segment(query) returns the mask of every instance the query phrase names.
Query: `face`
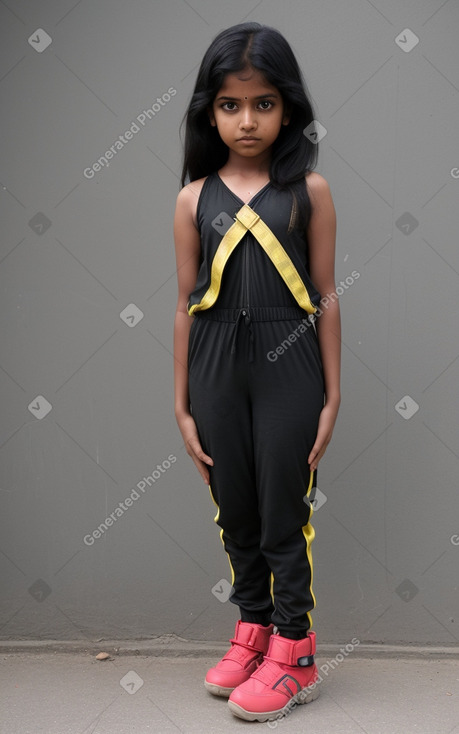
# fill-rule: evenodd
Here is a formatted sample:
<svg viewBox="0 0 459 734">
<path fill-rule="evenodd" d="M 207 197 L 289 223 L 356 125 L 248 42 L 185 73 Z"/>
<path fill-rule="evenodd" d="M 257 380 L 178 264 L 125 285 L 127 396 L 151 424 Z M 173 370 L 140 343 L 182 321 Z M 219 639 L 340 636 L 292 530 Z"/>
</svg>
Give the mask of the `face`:
<svg viewBox="0 0 459 734">
<path fill-rule="evenodd" d="M 217 94 L 209 114 L 211 125 L 216 126 L 223 141 L 233 153 L 242 157 L 252 157 L 261 156 L 268 151 L 278 136 L 282 125 L 288 125 L 289 117 L 279 91 L 265 80 L 261 73 L 250 69 L 233 74 L 227 74 L 223 84 Z"/>
</svg>

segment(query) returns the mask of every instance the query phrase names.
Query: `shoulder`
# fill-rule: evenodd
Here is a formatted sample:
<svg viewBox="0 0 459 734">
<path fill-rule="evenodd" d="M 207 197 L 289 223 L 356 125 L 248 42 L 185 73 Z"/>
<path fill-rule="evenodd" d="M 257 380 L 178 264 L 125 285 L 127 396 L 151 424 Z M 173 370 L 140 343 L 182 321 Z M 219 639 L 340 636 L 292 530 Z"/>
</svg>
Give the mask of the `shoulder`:
<svg viewBox="0 0 459 734">
<path fill-rule="evenodd" d="M 306 184 L 311 203 L 313 213 L 318 210 L 323 209 L 328 212 L 334 209 L 333 201 L 330 187 L 327 181 L 323 176 L 313 170 L 306 175 Z"/>
<path fill-rule="evenodd" d="M 180 202 L 182 204 L 197 202 L 203 186 L 207 178 L 208 177 L 204 177 L 188 184 L 183 187 L 180 191 L 177 197 L 177 202 Z"/>
<path fill-rule="evenodd" d="M 321 197 L 330 195 L 330 188 L 328 183 L 326 179 L 320 174 L 315 171 L 310 171 L 306 176 L 306 181 L 308 192 L 311 193 L 315 197 Z"/>
<path fill-rule="evenodd" d="M 202 178 L 191 182 L 183 187 L 180 191 L 177 197 L 177 203 L 176 201 L 177 210 L 190 215 L 195 223 L 196 219 L 197 206 L 200 194 L 207 177 Z"/>
<path fill-rule="evenodd" d="M 187 184 L 181 189 L 178 196 L 181 197 L 187 197 L 192 195 L 195 196 L 199 194 L 208 176 L 198 179 Z"/>
</svg>

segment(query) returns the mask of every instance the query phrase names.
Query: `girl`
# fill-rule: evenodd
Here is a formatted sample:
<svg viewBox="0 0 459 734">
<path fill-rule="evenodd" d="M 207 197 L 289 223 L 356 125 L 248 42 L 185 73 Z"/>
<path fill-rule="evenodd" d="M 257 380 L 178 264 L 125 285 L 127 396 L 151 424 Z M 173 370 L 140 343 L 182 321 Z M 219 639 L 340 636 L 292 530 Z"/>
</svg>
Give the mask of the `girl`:
<svg viewBox="0 0 459 734">
<path fill-rule="evenodd" d="M 206 675 L 205 686 L 212 694 L 229 697 L 229 709 L 242 719 L 264 721 L 278 719 L 298 703 L 307 703 L 318 696 L 315 639 L 310 612 L 315 606 L 311 549 L 314 532 L 310 522 L 312 510 L 309 494 L 316 481 L 317 467 L 332 436 L 340 401 L 340 320 L 337 300 L 323 310 L 318 308 L 322 294 L 334 292 L 335 212 L 327 180 L 312 170 L 317 160 L 317 146 L 304 132 L 315 118 L 293 50 L 277 30 L 254 23 L 243 23 L 219 33 L 204 56 L 187 113 L 182 189 L 178 195 L 174 225 L 179 293 L 174 335 L 175 363 L 175 415 L 187 449 L 218 507 L 216 520 L 232 571 L 232 600 L 241 613 L 229 651 Z"/>
</svg>

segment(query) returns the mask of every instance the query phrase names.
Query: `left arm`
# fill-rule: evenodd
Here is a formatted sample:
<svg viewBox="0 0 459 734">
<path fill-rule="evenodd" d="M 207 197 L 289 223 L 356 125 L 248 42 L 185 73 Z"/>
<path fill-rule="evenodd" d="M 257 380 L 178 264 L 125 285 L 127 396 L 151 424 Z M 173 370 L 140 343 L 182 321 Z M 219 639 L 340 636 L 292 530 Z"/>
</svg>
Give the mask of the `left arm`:
<svg viewBox="0 0 459 734">
<path fill-rule="evenodd" d="M 340 372 L 341 332 L 339 303 L 337 299 L 320 305 L 323 313 L 315 320 L 324 373 L 325 389 L 325 403 L 320 415 L 316 440 L 308 458 L 308 462 L 312 471 L 316 469 L 331 439 L 340 404 Z M 335 292 L 335 272 L 336 214 L 328 182 L 319 174 L 314 172 L 308 175 L 307 181 L 312 210 L 308 228 L 309 258 L 310 274 L 312 281 L 322 297 Z"/>
</svg>

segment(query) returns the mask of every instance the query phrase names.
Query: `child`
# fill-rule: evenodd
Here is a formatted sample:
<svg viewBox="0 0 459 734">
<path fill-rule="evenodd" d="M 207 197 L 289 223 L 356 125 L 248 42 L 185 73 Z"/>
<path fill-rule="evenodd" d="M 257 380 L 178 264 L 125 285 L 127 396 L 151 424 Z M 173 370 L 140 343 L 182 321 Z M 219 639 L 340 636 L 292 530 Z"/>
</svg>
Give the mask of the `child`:
<svg viewBox="0 0 459 734">
<path fill-rule="evenodd" d="M 297 703 L 307 703 L 318 696 L 315 640 L 310 613 L 313 607 L 311 543 L 314 537 L 309 496 L 316 481 L 317 467 L 332 436 L 340 401 L 340 320 L 337 300 L 326 309 L 318 309 L 322 294 L 334 292 L 335 212 L 327 180 L 312 170 L 317 160 L 317 147 L 303 131 L 315 119 L 299 68 L 289 44 L 277 30 L 255 23 L 243 23 L 219 33 L 204 56 L 187 114 L 182 188 L 178 196 L 174 225 L 179 293 L 174 332 L 175 366 L 175 414 L 185 445 L 218 508 L 216 520 L 232 571 L 232 602 L 239 606 L 240 616 L 228 653 L 206 674 L 205 685 L 212 694 L 229 697 L 230 710 L 242 719 L 265 721 L 285 716 Z"/>
</svg>

